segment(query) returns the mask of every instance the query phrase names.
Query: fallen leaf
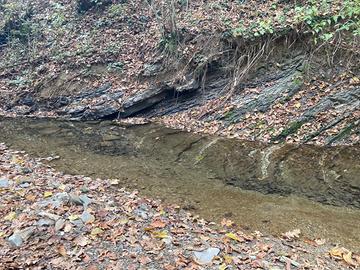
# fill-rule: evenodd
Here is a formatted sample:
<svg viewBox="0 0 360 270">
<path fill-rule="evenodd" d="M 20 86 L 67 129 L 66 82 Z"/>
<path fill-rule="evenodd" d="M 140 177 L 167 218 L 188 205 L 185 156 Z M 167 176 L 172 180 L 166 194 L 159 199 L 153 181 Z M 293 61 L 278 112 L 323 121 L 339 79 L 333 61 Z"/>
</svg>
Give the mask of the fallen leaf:
<svg viewBox="0 0 360 270">
<path fill-rule="evenodd" d="M 348 253 L 344 253 L 343 256 L 344 261 L 348 264 L 352 266 L 357 266 L 357 262 L 356 264 L 355 260 L 353 260 L 352 256 L 352 252 L 346 252 Z"/>
<path fill-rule="evenodd" d="M 236 241 L 241 242 L 241 240 L 236 234 L 232 233 L 227 233 L 226 236 L 231 239 Z"/>
<path fill-rule="evenodd" d="M 17 216 L 16 212 L 11 212 L 5 216 L 4 219 L 5 220 L 9 221 L 13 221 L 16 217 Z"/>
<path fill-rule="evenodd" d="M 223 264 L 219 266 L 219 270 L 223 270 L 227 269 L 228 266 L 225 264 Z"/>
<path fill-rule="evenodd" d="M 319 239 L 321 238 L 317 239 L 314 240 L 316 244 L 320 246 L 320 245 L 324 245 L 326 242 L 326 240 L 324 239 Z"/>
<path fill-rule="evenodd" d="M 64 257 L 68 256 L 67 255 L 67 252 L 65 246 L 63 245 L 59 246 L 58 246 L 57 250 L 59 254 L 63 256 Z"/>
<path fill-rule="evenodd" d="M 71 215 L 67 218 L 71 221 L 74 221 L 80 218 L 80 216 L 75 214 L 73 215 Z"/>
<path fill-rule="evenodd" d="M 50 191 L 46 191 L 46 193 L 45 191 L 43 197 L 46 198 L 50 197 L 54 194 Z"/>
<path fill-rule="evenodd" d="M 66 223 L 64 227 L 64 232 L 68 233 L 69 232 L 72 230 L 72 225 L 70 223 Z"/>
<path fill-rule="evenodd" d="M 27 194 L 25 197 L 26 200 L 33 202 L 36 200 L 36 196 L 33 194 Z"/>
<path fill-rule="evenodd" d="M 93 228 L 90 234 L 91 234 L 91 237 L 94 238 L 98 236 L 99 234 L 103 233 L 103 230 L 101 228 L 95 227 L 97 228 Z"/>
<path fill-rule="evenodd" d="M 301 233 L 300 229 L 295 229 L 295 230 L 287 232 L 281 235 L 283 236 L 283 237 L 288 239 L 291 240 L 295 238 L 299 238 L 299 237 Z"/>
<path fill-rule="evenodd" d="M 141 256 L 140 256 L 138 260 L 141 265 L 145 265 L 151 262 L 152 260 L 147 256 L 143 256 L 145 255 Z"/>
<path fill-rule="evenodd" d="M 226 227 L 230 227 L 234 225 L 233 221 L 229 220 L 230 219 L 223 218 L 221 222 L 221 226 Z"/>
<path fill-rule="evenodd" d="M 338 258 L 342 258 L 343 253 L 347 252 L 345 251 L 348 251 L 343 248 L 335 247 L 333 248 L 332 248 L 329 252 L 332 257 Z"/>
<path fill-rule="evenodd" d="M 89 244 L 89 239 L 87 237 L 83 236 L 78 236 L 74 241 L 76 245 L 83 247 Z"/>
<path fill-rule="evenodd" d="M 151 233 L 153 234 L 155 238 L 168 238 L 169 236 L 167 232 L 168 231 L 161 231 L 159 232 L 155 232 Z"/>
<path fill-rule="evenodd" d="M 228 255 L 224 255 L 223 258 L 224 258 L 224 262 L 227 264 L 231 264 L 233 260 L 233 258 L 232 257 Z"/>
<path fill-rule="evenodd" d="M 150 224 L 151 227 L 156 228 L 164 228 L 166 225 L 166 223 L 159 219 L 154 221 Z"/>
</svg>

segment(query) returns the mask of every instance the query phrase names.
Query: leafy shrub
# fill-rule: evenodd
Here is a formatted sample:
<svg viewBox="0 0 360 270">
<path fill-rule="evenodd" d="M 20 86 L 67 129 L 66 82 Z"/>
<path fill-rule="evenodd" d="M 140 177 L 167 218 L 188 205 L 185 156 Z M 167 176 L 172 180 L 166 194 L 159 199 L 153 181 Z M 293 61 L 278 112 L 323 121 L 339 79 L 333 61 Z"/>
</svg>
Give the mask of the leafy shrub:
<svg viewBox="0 0 360 270">
<path fill-rule="evenodd" d="M 0 22 L 0 45 L 7 44 L 10 38 L 16 38 L 23 42 L 27 41 L 28 38 L 32 33 L 33 28 L 30 20 L 33 14 L 33 9 L 31 5 L 22 5 L 21 3 L 15 4 L 13 3 L 9 4 L 5 2 L 0 4 L 0 10 L 3 16 Z"/>
<path fill-rule="evenodd" d="M 77 12 L 80 13 L 84 13 L 93 8 L 101 8 L 109 5 L 113 2 L 110 0 L 77 0 Z"/>
</svg>

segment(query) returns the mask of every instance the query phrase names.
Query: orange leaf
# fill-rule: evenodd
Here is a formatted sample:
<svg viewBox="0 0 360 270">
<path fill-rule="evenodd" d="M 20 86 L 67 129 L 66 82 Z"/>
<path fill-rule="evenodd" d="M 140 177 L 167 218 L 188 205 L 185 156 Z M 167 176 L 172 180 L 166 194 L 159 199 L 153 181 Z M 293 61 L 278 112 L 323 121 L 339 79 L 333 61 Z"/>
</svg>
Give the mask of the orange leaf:
<svg viewBox="0 0 360 270">
<path fill-rule="evenodd" d="M 154 221 L 150 224 L 151 227 L 156 228 L 164 228 L 166 225 L 166 223 L 159 219 Z"/>
</svg>

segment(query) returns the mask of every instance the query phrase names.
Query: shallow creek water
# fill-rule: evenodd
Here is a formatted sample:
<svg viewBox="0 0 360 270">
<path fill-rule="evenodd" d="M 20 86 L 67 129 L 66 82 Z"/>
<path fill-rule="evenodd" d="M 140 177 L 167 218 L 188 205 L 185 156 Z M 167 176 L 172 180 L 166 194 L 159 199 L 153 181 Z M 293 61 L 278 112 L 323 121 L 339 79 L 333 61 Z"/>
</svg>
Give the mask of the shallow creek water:
<svg viewBox="0 0 360 270">
<path fill-rule="evenodd" d="M 119 179 L 121 187 L 140 190 L 141 194 L 154 198 L 160 198 L 167 203 L 175 203 L 207 219 L 219 221 L 225 217 L 237 223 L 244 229 L 277 235 L 293 229 L 301 229 L 305 238 L 324 238 L 333 243 L 337 243 L 360 252 L 360 146 L 344 147 L 327 147 L 280 145 L 270 145 L 192 134 L 151 124 L 136 126 L 122 126 L 113 122 L 75 122 L 44 119 L 14 119 L 0 118 L 0 140 L 15 149 L 24 150 L 37 157 L 61 156 L 50 163 L 53 167 L 67 173 L 84 175 L 94 177 Z"/>
</svg>

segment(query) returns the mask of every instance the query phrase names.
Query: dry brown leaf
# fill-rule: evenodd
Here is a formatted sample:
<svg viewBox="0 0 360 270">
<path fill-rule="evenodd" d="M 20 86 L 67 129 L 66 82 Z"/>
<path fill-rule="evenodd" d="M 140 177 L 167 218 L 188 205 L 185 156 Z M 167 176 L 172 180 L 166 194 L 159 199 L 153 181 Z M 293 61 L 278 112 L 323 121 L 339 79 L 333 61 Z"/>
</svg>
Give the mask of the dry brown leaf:
<svg viewBox="0 0 360 270">
<path fill-rule="evenodd" d="M 301 234 L 301 230 L 299 229 L 295 229 L 295 230 L 287 232 L 281 235 L 283 236 L 283 237 L 287 239 L 292 240 L 295 238 L 299 238 L 300 234 Z"/>
<path fill-rule="evenodd" d="M 344 261 L 348 264 L 352 266 L 357 266 L 358 264 L 356 262 L 352 257 L 352 252 L 346 252 L 348 253 L 344 253 L 343 256 Z"/>
<path fill-rule="evenodd" d="M 166 225 L 167 224 L 163 221 L 159 219 L 158 219 L 154 221 L 150 224 L 150 227 L 155 228 L 164 228 Z"/>
<path fill-rule="evenodd" d="M 64 257 L 68 256 L 67 255 L 67 252 L 65 246 L 63 245 L 61 245 L 57 247 L 57 249 L 58 253 L 62 255 Z"/>
</svg>

